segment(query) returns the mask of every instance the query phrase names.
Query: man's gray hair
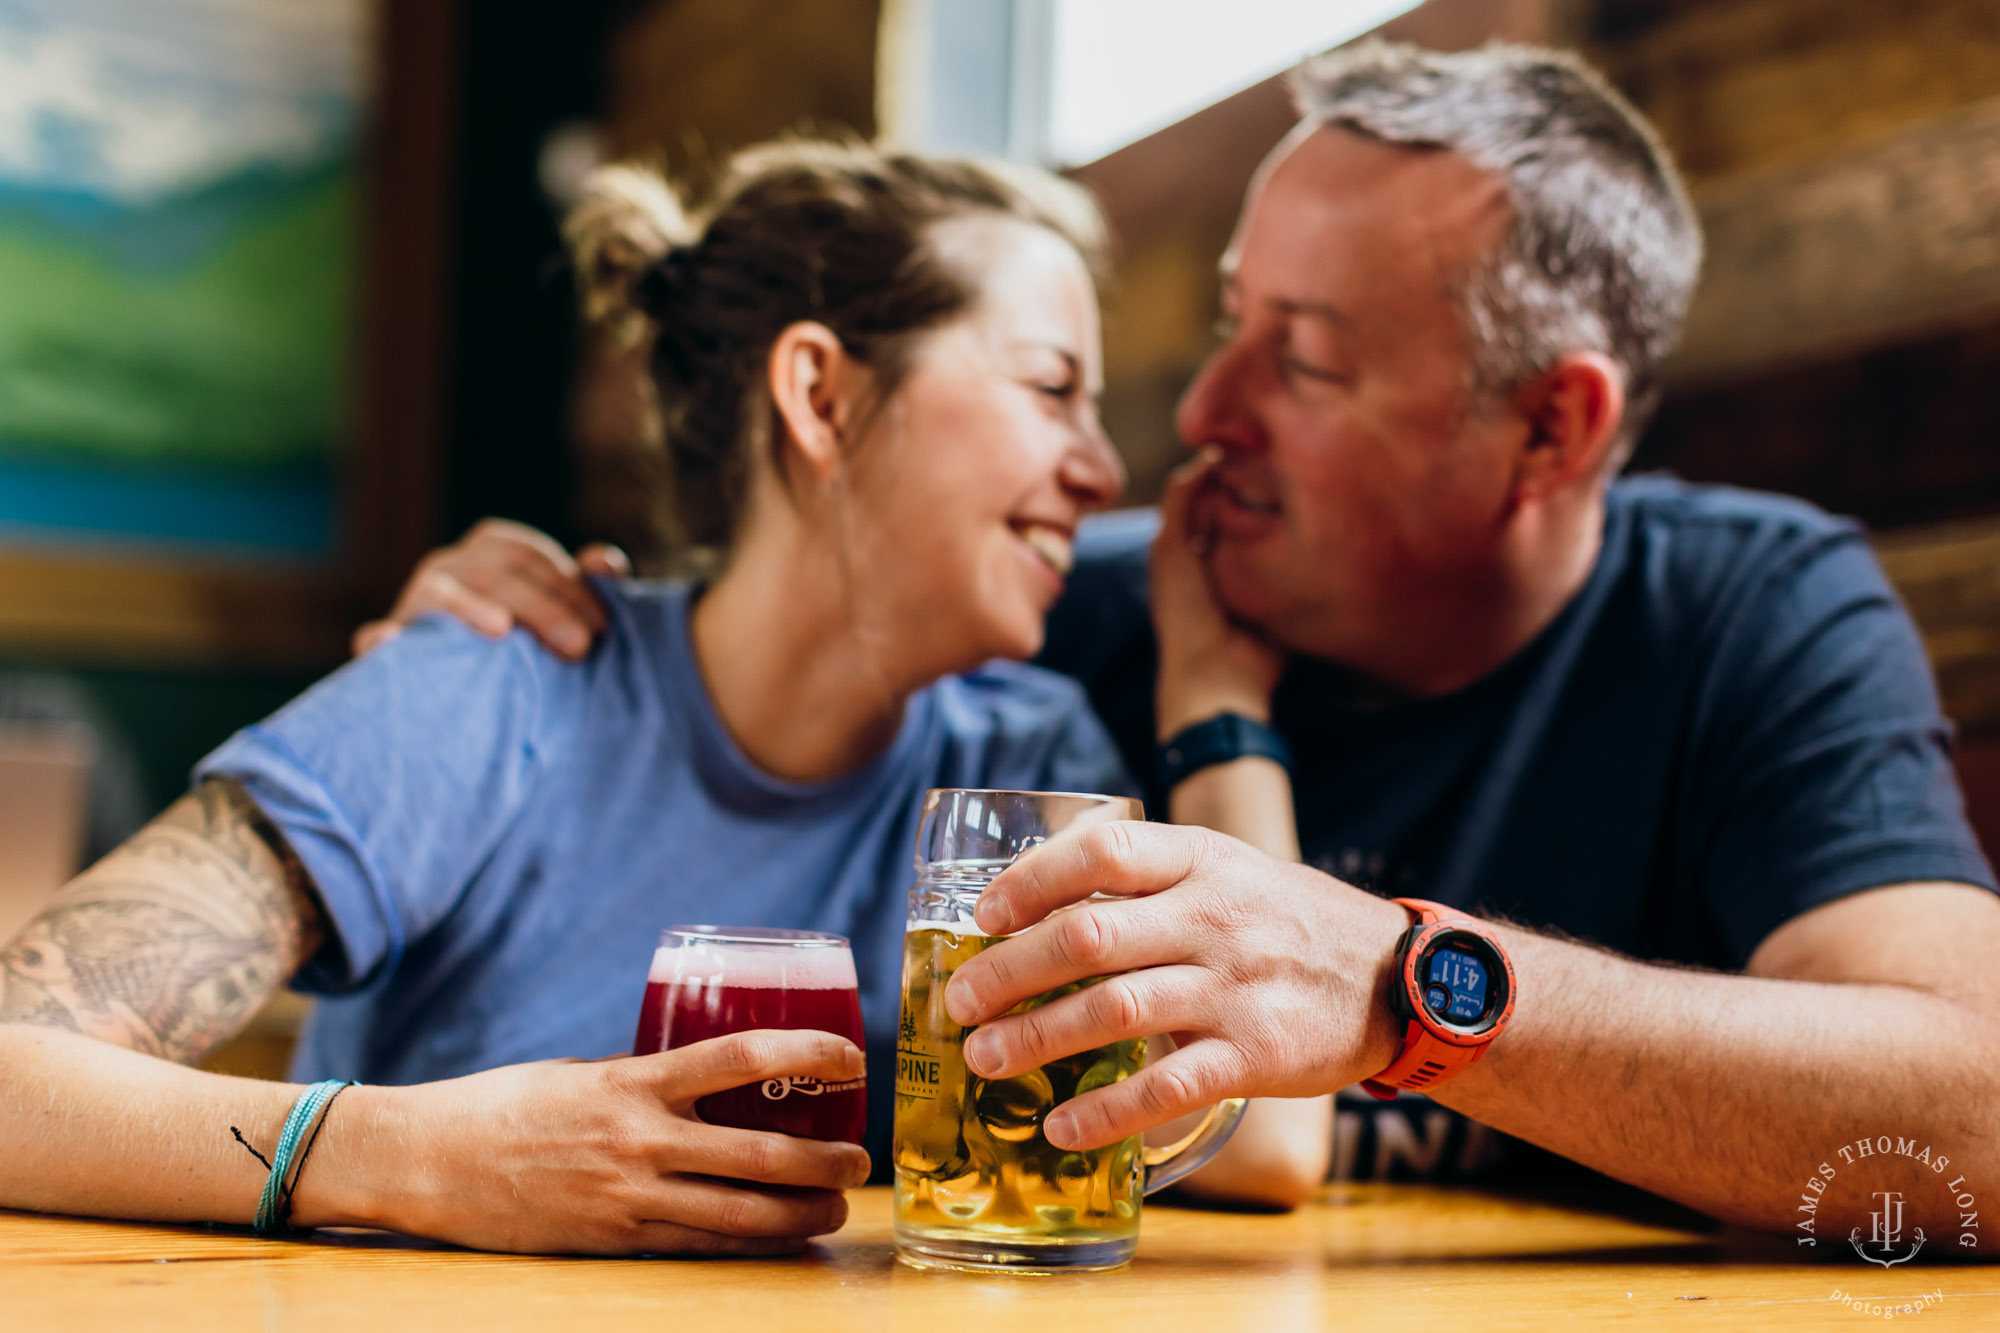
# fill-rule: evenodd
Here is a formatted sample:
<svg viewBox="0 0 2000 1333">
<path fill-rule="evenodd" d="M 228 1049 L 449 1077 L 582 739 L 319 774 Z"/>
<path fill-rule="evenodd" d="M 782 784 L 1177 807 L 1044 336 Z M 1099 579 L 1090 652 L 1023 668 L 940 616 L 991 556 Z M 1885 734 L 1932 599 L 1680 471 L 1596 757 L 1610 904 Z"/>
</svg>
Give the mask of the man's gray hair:
<svg viewBox="0 0 2000 1333">
<path fill-rule="evenodd" d="M 1594 350 L 1613 358 L 1625 372 L 1628 407 L 1613 458 L 1621 466 L 1659 395 L 1659 370 L 1675 344 L 1700 270 L 1701 228 L 1668 153 L 1640 114 L 1581 61 L 1563 52 L 1498 44 L 1467 52 L 1441 53 L 1402 44 L 1369 42 L 1311 60 L 1294 71 L 1290 83 L 1302 115 L 1388 144 L 1451 151 L 1505 180 L 1512 209 L 1511 233 L 1470 277 L 1462 297 L 1472 349 L 1471 386 L 1481 396 L 1506 393 L 1549 369 L 1567 351 Z"/>
</svg>

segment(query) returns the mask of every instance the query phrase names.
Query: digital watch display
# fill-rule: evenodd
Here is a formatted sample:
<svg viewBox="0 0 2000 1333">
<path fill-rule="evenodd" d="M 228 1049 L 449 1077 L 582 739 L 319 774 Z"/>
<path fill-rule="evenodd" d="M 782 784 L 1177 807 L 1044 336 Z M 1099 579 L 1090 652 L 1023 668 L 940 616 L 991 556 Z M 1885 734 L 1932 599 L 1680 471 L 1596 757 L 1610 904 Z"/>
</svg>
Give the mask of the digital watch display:
<svg viewBox="0 0 2000 1333">
<path fill-rule="evenodd" d="M 1415 919 L 1398 942 L 1388 1000 L 1393 1015 L 1405 1024 L 1403 1049 L 1389 1067 L 1361 1086 L 1378 1097 L 1393 1098 L 1399 1089 L 1429 1090 L 1477 1060 L 1512 1015 L 1515 975 L 1505 950 L 1480 922 L 1446 906 L 1415 899 L 1396 899 Z"/>
<path fill-rule="evenodd" d="M 1502 987 L 1493 985 L 1495 947 L 1483 936 L 1449 929 L 1428 945 L 1419 959 L 1414 972 L 1421 985 L 1422 1006 L 1429 1016 L 1445 1026 L 1473 1031 L 1495 1012 Z M 1392 1005 L 1401 990 L 1392 990 Z M 1414 1011 L 1401 1016 L 1415 1018 Z"/>
</svg>

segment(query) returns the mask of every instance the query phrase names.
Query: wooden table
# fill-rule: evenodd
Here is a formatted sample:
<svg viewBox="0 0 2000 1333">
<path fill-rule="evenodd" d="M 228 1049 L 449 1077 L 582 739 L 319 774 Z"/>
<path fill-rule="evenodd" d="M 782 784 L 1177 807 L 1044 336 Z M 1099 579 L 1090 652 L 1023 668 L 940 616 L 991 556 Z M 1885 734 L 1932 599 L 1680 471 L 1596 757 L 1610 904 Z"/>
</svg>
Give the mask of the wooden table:
<svg viewBox="0 0 2000 1333">
<path fill-rule="evenodd" d="M 1417 1186 L 1343 1185 L 1290 1216 L 1231 1215 L 1171 1207 L 1149 1208 L 1137 1261 L 1123 1272 L 1055 1278 L 979 1277 L 909 1270 L 893 1262 L 887 1190 L 858 1191 L 849 1225 L 798 1260 L 548 1260 L 455 1251 L 373 1233 L 324 1233 L 308 1242 L 264 1242 L 235 1231 L 96 1222 L 0 1211 L 0 1329 L 291 1330 L 332 1333 L 550 1328 L 668 1333 L 772 1329 L 936 1333 L 1107 1333 L 1122 1330 L 1454 1329 L 1480 1332 L 1566 1325 L 1701 1329 L 2000 1328 L 2000 1267 L 1913 1264 L 1888 1270 L 1856 1263 L 1802 1262 L 1787 1239 L 1708 1233 L 1567 1206 Z M 1831 1302 L 1836 1288 L 1878 1305 L 1914 1305 L 1922 1292 L 1944 1293 L 1926 1308 L 1885 1321 Z"/>
</svg>

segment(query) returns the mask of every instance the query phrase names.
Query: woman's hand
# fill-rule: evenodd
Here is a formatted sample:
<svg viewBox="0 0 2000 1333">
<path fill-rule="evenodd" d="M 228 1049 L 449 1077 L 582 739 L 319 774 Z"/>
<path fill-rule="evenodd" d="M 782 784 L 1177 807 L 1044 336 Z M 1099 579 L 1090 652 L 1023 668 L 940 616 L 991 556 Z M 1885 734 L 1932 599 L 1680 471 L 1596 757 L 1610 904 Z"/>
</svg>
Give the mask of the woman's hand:
<svg viewBox="0 0 2000 1333">
<path fill-rule="evenodd" d="M 560 656 L 573 660 L 583 657 L 605 625 L 602 611 L 584 580 L 587 575 L 630 576 L 629 560 L 617 547 L 601 544 L 586 546 L 572 559 L 559 544 L 532 526 L 490 517 L 476 524 L 458 543 L 433 551 L 418 564 L 387 617 L 360 626 L 351 641 L 355 656 L 362 656 L 390 639 L 419 615 L 434 611 L 450 614 L 489 638 L 499 638 L 519 623 Z"/>
<path fill-rule="evenodd" d="M 707 1125 L 696 1118 L 692 1103 L 710 1093 L 784 1075 L 846 1081 L 862 1075 L 863 1054 L 845 1039 L 820 1031 L 759 1030 L 714 1039 L 656 1055 L 596 1061 L 550 1061 L 506 1067 L 458 1079 L 404 1088 L 350 1088 L 334 1105 L 294 1203 L 297 1225 L 372 1225 L 482 1249 L 542 1253 L 778 1254 L 798 1251 L 810 1237 L 838 1230 L 848 1214 L 842 1192 L 866 1181 L 868 1156 L 859 1146 Z"/>
<path fill-rule="evenodd" d="M 1160 649 L 1160 669 L 1157 687 L 1157 731 L 1162 741 L 1194 723 L 1229 711 L 1268 723 L 1271 697 L 1286 660 L 1282 652 L 1229 619 L 1212 594 L 1202 560 L 1209 541 L 1208 479 L 1220 456 L 1209 448 L 1172 473 L 1161 506 L 1161 525 L 1150 555 L 1152 613 Z"/>
</svg>

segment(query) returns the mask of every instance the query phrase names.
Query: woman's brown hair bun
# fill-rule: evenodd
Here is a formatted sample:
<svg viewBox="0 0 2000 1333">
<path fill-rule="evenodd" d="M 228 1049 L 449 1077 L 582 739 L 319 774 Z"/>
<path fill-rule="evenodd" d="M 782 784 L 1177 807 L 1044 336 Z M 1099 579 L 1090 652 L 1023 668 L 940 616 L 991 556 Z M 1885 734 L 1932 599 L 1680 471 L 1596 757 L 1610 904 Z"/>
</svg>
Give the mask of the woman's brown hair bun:
<svg viewBox="0 0 2000 1333">
<path fill-rule="evenodd" d="M 658 170 L 632 163 L 604 167 L 593 172 L 562 230 L 574 262 L 585 320 L 605 328 L 620 346 L 631 347 L 644 343 L 651 335 L 661 297 L 657 287 L 660 267 L 694 240 L 695 230 L 678 196 Z"/>
</svg>

